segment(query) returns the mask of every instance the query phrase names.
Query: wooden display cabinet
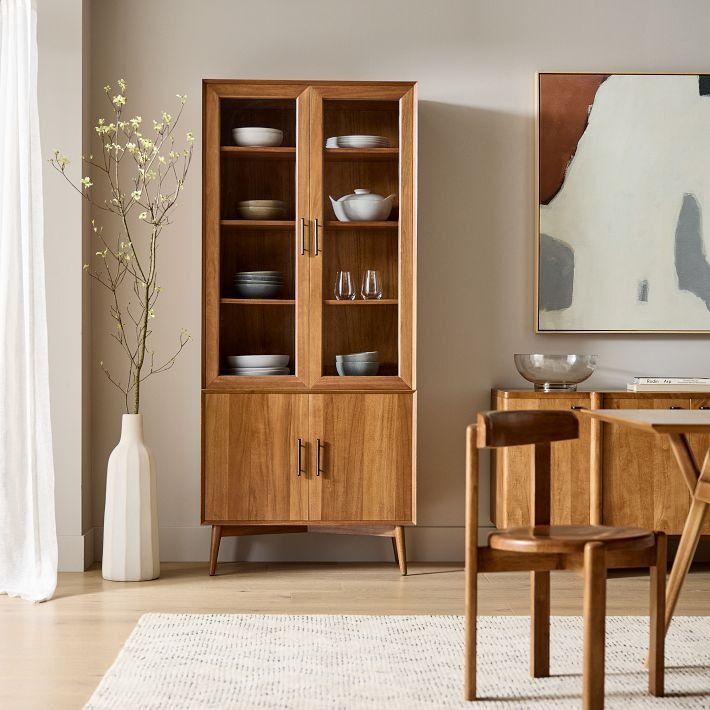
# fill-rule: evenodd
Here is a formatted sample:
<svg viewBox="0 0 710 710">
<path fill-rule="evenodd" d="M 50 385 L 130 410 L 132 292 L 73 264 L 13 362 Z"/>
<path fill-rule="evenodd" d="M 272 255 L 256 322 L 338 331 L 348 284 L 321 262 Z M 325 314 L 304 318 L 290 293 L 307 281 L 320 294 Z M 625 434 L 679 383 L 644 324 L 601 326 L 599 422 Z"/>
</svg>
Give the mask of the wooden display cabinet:
<svg viewBox="0 0 710 710">
<path fill-rule="evenodd" d="M 327 531 L 392 537 L 402 574 L 407 573 L 403 526 L 415 524 L 415 412 L 416 84 L 408 83 L 209 81 L 203 82 L 203 310 L 202 523 L 212 525 L 211 574 L 215 568 L 221 536 L 302 531 Z M 338 198 L 360 187 L 396 198 L 390 219 L 380 222 L 337 222 L 328 196 Z M 243 377 L 228 375 L 226 356 L 246 354 L 289 354 L 288 376 Z M 283 273 L 283 287 L 274 299 L 237 298 L 231 283 L 235 271 L 273 270 Z M 336 354 L 378 350 L 381 368 L 374 377 L 338 377 L 335 366 Z M 237 147 L 232 138 L 233 127 L 264 126 L 283 130 L 283 144 L 276 147 Z M 250 199 L 279 199 L 286 205 L 282 219 L 266 221 L 240 219 L 236 203 Z M 387 136 L 391 147 L 368 149 L 324 148 L 327 136 L 366 134 Z M 377 269 L 384 293 L 381 300 L 361 300 L 358 289 L 364 270 Z M 336 301 L 333 293 L 337 271 L 350 270 L 359 296 L 355 301 Z"/>
<path fill-rule="evenodd" d="M 584 418 L 580 420 L 580 439 L 552 445 L 551 480 L 552 524 L 604 524 L 614 526 L 630 526 L 662 531 L 670 535 L 680 535 L 685 521 L 691 500 L 665 437 L 656 437 L 625 427 L 615 426 Z M 594 409 L 692 409 L 710 406 L 710 401 L 701 395 L 682 393 L 639 393 L 620 391 L 543 393 L 530 390 L 493 390 L 492 407 L 500 410 L 589 408 Z M 527 525 L 530 518 L 529 507 L 531 447 L 517 447 L 496 452 L 492 460 L 491 513 L 494 524 L 499 528 Z M 697 460 L 702 462 L 709 449 L 708 435 L 690 435 L 690 442 Z M 710 534 L 710 519 L 705 524 L 705 532 Z"/>
</svg>

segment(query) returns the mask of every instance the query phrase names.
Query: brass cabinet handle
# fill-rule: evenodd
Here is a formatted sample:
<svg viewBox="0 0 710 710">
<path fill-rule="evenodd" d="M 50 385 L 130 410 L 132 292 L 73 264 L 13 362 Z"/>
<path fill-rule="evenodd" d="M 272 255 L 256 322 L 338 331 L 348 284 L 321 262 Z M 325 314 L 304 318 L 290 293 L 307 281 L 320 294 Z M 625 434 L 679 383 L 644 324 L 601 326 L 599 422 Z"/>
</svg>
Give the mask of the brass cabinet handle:
<svg viewBox="0 0 710 710">
<path fill-rule="evenodd" d="M 319 223 L 317 217 L 314 220 L 314 256 L 318 256 L 320 251 L 319 246 Z"/>
<path fill-rule="evenodd" d="M 302 474 L 302 439 L 298 437 L 297 442 L 297 470 L 296 474 L 299 478 Z"/>
<path fill-rule="evenodd" d="M 318 437 L 316 440 L 316 476 L 321 476 L 321 441 Z"/>
<path fill-rule="evenodd" d="M 300 255 L 304 255 L 305 251 L 305 218 L 301 217 L 300 220 Z"/>
</svg>

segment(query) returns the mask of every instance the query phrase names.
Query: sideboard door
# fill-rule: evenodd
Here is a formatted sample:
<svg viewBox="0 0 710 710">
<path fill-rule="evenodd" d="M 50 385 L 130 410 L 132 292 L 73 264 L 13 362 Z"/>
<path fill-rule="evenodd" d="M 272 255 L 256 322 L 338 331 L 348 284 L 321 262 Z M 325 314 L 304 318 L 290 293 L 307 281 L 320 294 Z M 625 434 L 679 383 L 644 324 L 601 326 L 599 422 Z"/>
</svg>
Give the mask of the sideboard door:
<svg viewBox="0 0 710 710">
<path fill-rule="evenodd" d="M 572 441 L 555 442 L 551 449 L 551 519 L 553 524 L 589 524 L 589 496 L 591 427 L 588 420 L 581 420 L 580 425 L 580 438 Z M 506 447 L 495 452 L 495 477 L 493 494 L 495 523 L 498 528 L 530 525 L 530 478 L 533 450 L 533 446 Z M 589 407 L 589 394 L 580 392 L 578 397 L 570 396 L 557 398 L 548 394 L 539 397 L 531 391 L 530 398 L 514 398 L 498 401 L 499 408 L 507 410 L 570 410 L 575 406 Z"/>
<path fill-rule="evenodd" d="M 366 394 L 334 393 L 310 395 L 309 415 L 313 453 L 311 466 L 314 473 L 309 480 L 309 512 L 311 521 L 369 523 L 381 522 L 405 524 L 414 522 L 413 489 L 413 448 L 412 433 L 414 394 Z"/>
<path fill-rule="evenodd" d="M 212 523 L 306 521 L 308 516 L 308 486 L 306 464 L 306 445 L 308 433 L 308 396 L 301 394 L 210 394 L 203 394 L 203 455 L 204 459 L 203 498 L 203 522 Z M 301 476 L 297 470 L 299 437 L 303 442 Z"/>
<path fill-rule="evenodd" d="M 603 523 L 609 525 L 632 526 L 655 530 L 662 530 L 671 535 L 681 534 L 689 507 L 690 500 L 676 462 L 666 438 L 625 427 L 603 424 L 603 456 L 602 471 Z M 690 399 L 678 397 L 626 397 L 614 395 L 605 397 L 604 407 L 610 409 L 668 409 L 677 407 L 685 409 L 690 408 Z"/>
</svg>

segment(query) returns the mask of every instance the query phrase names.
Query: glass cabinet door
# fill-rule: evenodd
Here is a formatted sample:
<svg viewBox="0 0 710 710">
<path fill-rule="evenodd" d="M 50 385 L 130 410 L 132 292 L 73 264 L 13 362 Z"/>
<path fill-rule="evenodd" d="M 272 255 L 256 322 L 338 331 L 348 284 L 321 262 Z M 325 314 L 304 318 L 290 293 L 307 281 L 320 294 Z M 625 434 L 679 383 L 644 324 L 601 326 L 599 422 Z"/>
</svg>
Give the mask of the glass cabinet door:
<svg viewBox="0 0 710 710">
<path fill-rule="evenodd" d="M 411 85 L 313 87 L 311 104 L 310 171 L 311 260 L 310 275 L 310 383 L 312 387 L 355 389 L 361 388 L 402 389 L 413 387 L 412 327 L 413 320 L 414 160 L 414 91 Z"/>
<path fill-rule="evenodd" d="M 206 359 L 206 380 L 227 389 L 262 388 L 305 388 L 308 349 L 306 339 L 309 267 L 303 244 L 308 206 L 309 92 L 306 86 L 276 86 L 271 95 L 264 95 L 264 87 L 254 87 L 254 95 L 250 95 L 250 87 L 206 84 L 206 104 L 205 166 L 218 166 L 218 170 L 205 170 L 205 214 L 219 216 L 205 226 L 205 314 L 205 335 L 214 346 Z"/>
</svg>

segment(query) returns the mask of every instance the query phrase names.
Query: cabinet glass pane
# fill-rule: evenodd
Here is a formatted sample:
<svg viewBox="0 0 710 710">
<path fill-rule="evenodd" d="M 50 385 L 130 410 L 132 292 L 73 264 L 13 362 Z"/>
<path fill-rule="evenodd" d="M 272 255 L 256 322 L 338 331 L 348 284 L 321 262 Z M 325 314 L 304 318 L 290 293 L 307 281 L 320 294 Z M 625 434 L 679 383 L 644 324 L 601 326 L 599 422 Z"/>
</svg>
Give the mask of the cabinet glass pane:
<svg viewBox="0 0 710 710">
<path fill-rule="evenodd" d="M 220 374 L 238 376 L 227 357 L 235 355 L 288 355 L 287 372 L 275 370 L 249 373 L 266 376 L 293 375 L 296 367 L 295 266 L 294 245 L 296 198 L 296 101 L 288 99 L 246 99 L 224 98 L 220 102 L 220 258 L 219 268 L 220 310 Z M 274 128 L 282 132 L 282 139 L 273 139 L 273 131 L 260 135 L 234 136 L 234 128 Z"/>
<path fill-rule="evenodd" d="M 379 363 L 378 376 L 397 376 L 399 368 L 398 340 L 399 326 L 399 170 L 400 114 L 398 101 L 348 100 L 325 99 L 323 103 L 323 198 L 325 225 L 325 245 L 323 250 L 322 295 L 323 302 L 322 335 L 322 375 L 337 375 L 336 355 L 377 350 Z M 359 221 L 353 213 L 337 214 L 330 198 L 338 200 L 356 190 L 365 190 L 385 198 L 393 194 L 392 207 L 390 213 Z M 341 271 L 350 272 L 355 300 L 337 300 L 335 290 L 337 274 Z M 361 291 L 364 273 L 369 270 L 376 271 L 381 291 L 381 299 L 365 299 Z M 347 139 L 348 136 L 369 136 L 377 139 Z"/>
</svg>

